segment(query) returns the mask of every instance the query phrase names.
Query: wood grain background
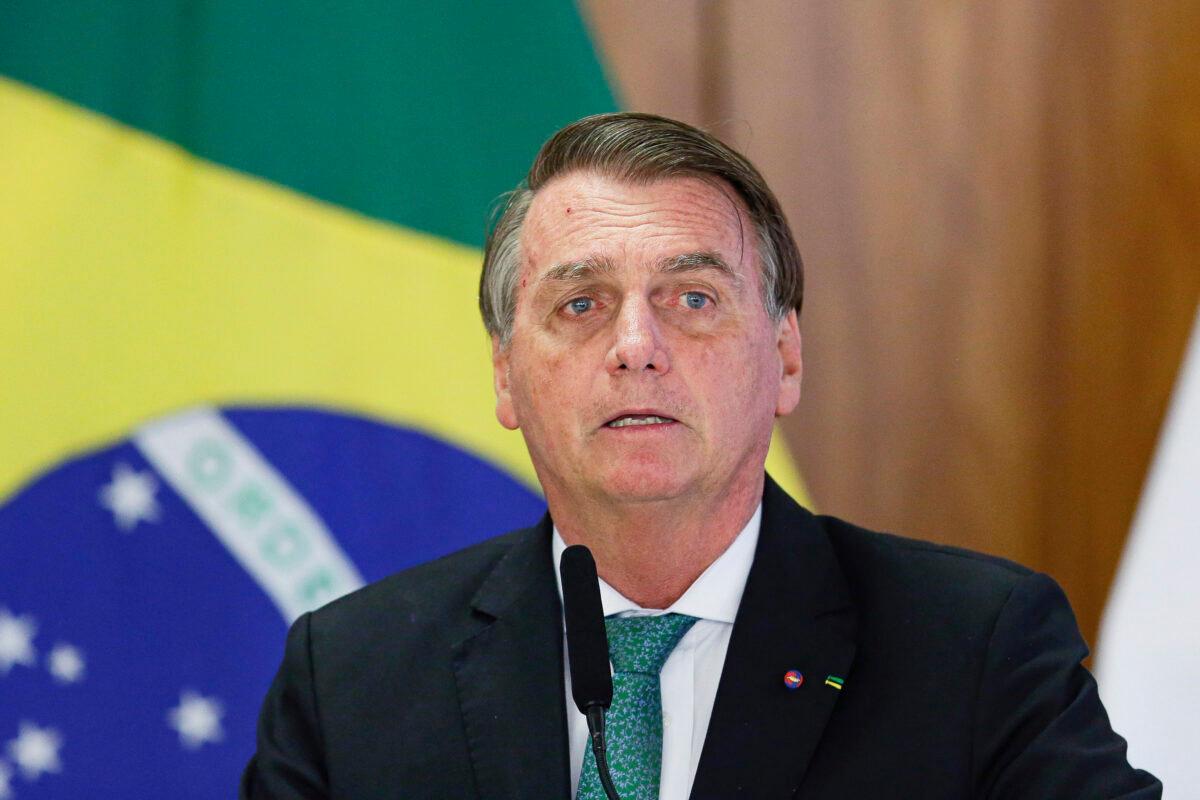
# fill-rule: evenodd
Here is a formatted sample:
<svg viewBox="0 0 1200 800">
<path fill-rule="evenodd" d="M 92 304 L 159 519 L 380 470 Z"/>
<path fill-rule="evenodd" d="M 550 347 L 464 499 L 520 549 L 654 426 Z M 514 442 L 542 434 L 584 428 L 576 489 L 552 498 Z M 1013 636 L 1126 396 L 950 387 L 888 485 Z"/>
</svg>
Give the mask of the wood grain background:
<svg viewBox="0 0 1200 800">
<path fill-rule="evenodd" d="M 997 553 L 1048 572 L 1064 585 L 1092 642 L 1200 296 L 1200 2 L 1086 0 L 995 0 L 991 2 L 719 2 L 695 0 L 584 0 L 582 9 L 625 108 L 666 114 L 710 129 L 745 152 L 763 171 L 787 209 L 806 261 L 808 290 L 802 323 L 806 360 L 804 398 L 785 429 L 819 509 L 880 529 Z"/>
</svg>

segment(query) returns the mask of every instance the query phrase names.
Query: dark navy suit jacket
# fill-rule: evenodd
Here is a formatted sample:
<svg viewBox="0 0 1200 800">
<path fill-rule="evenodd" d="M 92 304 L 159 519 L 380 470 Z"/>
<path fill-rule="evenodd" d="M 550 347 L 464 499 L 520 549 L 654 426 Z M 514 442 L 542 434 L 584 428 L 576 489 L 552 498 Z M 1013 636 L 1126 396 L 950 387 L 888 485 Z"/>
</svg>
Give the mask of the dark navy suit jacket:
<svg viewBox="0 0 1200 800">
<path fill-rule="evenodd" d="M 1127 765 L 1124 740 L 1112 732 L 1092 678 L 1080 664 L 1087 652 L 1066 599 L 1053 580 L 998 558 L 867 531 L 802 509 L 767 477 L 759 543 L 732 635 L 692 794 L 693 798 L 1130 798 L 1160 798 L 1161 786 L 1153 777 Z M 560 602 L 551 562 L 551 522 L 538 524 L 380 581 L 297 620 L 289 634 L 283 663 L 266 699 L 259 724 L 258 750 L 243 776 L 242 798 L 567 798 L 569 787 Z M 781 679 L 792 668 L 805 675 L 801 688 L 789 692 Z"/>
</svg>

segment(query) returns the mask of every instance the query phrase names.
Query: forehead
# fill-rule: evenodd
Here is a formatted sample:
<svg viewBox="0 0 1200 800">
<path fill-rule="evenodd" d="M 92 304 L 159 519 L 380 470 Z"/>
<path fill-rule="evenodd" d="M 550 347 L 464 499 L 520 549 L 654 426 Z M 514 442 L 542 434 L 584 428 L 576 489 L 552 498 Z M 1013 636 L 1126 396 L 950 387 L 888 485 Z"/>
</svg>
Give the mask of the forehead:
<svg viewBox="0 0 1200 800">
<path fill-rule="evenodd" d="M 563 262 L 602 256 L 631 266 L 686 252 L 717 252 L 740 273 L 751 265 L 754 237 L 748 213 L 732 188 L 717 178 L 674 177 L 643 184 L 629 183 L 593 173 L 572 173 L 556 178 L 538 191 L 532 202 L 522 230 L 523 267 L 537 275 Z"/>
</svg>

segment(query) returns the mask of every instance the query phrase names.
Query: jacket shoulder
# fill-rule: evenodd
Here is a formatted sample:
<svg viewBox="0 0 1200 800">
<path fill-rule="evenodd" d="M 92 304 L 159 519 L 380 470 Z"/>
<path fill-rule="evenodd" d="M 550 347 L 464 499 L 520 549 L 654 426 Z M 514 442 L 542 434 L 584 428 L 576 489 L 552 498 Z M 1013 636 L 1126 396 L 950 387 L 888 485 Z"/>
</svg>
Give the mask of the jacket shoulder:
<svg viewBox="0 0 1200 800">
<path fill-rule="evenodd" d="M 818 515 L 814 518 L 823 528 L 838 552 L 854 561 L 871 563 L 880 562 L 894 568 L 912 568 L 952 574 L 967 574 L 985 579 L 1011 582 L 1032 574 L 1032 570 L 1011 560 L 963 548 L 867 529 L 835 517 Z"/>
<path fill-rule="evenodd" d="M 429 628 L 453 631 L 459 621 L 469 616 L 472 599 L 486 578 L 506 555 L 516 547 L 528 544 L 542 534 L 540 528 L 535 526 L 494 537 L 437 559 L 406 569 L 374 582 L 331 602 L 312 613 L 313 635 L 326 642 L 367 641 L 382 637 L 395 637 L 402 632 L 412 633 Z"/>
<path fill-rule="evenodd" d="M 971 626 L 977 634 L 979 625 L 993 621 L 1018 584 L 1037 573 L 1010 560 L 965 549 L 866 529 L 834 517 L 818 516 L 814 519 L 827 535 L 851 592 L 860 608 L 873 610 L 877 619 L 894 619 L 898 612 L 911 620 L 912 615 L 945 624 Z"/>
</svg>

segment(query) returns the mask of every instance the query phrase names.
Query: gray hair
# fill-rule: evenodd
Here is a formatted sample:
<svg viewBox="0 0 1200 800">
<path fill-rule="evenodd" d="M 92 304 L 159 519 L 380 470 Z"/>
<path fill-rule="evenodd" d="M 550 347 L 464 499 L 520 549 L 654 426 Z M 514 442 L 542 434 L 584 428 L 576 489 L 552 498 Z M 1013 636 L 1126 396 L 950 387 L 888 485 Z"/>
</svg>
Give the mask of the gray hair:
<svg viewBox="0 0 1200 800">
<path fill-rule="evenodd" d="M 779 322 L 792 308 L 799 312 L 803 297 L 803 267 L 800 254 L 779 202 L 757 169 L 743 156 L 709 134 L 684 123 L 651 114 L 624 112 L 589 116 L 560 129 L 542 146 L 525 180 L 497 203 L 498 216 L 486 240 L 478 301 L 486 330 L 504 345 L 509 343 L 514 322 L 517 286 L 521 269 L 521 229 L 535 193 L 554 178 L 574 171 L 590 171 L 624 182 L 643 184 L 675 177 L 719 178 L 731 186 L 744 203 L 757 233 L 764 306 L 770 318 Z"/>
</svg>

